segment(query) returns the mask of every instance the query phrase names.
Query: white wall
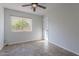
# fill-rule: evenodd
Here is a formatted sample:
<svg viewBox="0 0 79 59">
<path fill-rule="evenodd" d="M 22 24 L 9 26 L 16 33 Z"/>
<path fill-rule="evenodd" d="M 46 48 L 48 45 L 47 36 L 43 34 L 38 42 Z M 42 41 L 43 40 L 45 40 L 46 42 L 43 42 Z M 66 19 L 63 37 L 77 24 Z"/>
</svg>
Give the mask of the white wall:
<svg viewBox="0 0 79 59">
<path fill-rule="evenodd" d="M 5 7 L 5 43 L 8 44 L 12 44 L 17 43 L 30 41 L 35 40 L 41 40 L 42 38 L 42 23 L 43 17 L 38 15 L 31 14 L 18 11 L 7 9 Z M 10 24 L 11 20 L 10 17 L 11 15 L 25 17 L 33 19 L 32 20 L 32 32 L 12 32 L 11 29 L 11 22 Z"/>
<path fill-rule="evenodd" d="M 50 42 L 59 46 L 70 51 L 75 53 L 79 55 L 79 4 L 52 4 L 48 5 L 53 7 L 52 8 L 48 10 L 47 14 L 48 18 L 49 30 L 48 29 L 49 33 L 49 40 Z"/>
<path fill-rule="evenodd" d="M 3 48 L 4 44 L 4 7 L 3 9 L 0 5 L 0 50 Z"/>
</svg>

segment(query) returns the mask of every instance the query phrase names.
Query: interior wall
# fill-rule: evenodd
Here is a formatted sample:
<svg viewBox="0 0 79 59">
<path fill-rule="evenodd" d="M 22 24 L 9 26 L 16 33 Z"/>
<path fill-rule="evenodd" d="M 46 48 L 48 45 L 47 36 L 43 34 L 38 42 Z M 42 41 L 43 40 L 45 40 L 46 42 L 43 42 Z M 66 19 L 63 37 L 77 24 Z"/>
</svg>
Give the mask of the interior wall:
<svg viewBox="0 0 79 59">
<path fill-rule="evenodd" d="M 12 44 L 17 43 L 30 41 L 37 40 L 41 40 L 42 38 L 42 24 L 43 16 L 35 15 L 36 14 L 31 14 L 23 12 L 12 10 L 5 8 L 4 13 L 5 11 L 5 44 Z M 11 15 L 23 17 L 31 18 L 32 20 L 32 32 L 12 32 L 11 29 L 11 25 L 10 21 L 11 23 L 10 17 Z"/>
<path fill-rule="evenodd" d="M 52 8 L 48 10 L 47 14 L 48 18 L 49 26 L 48 33 L 49 31 L 48 35 L 49 33 L 48 37 L 49 35 L 49 42 L 50 42 L 59 46 L 70 51 L 75 53 L 79 55 L 79 4 L 52 4 L 48 5 L 53 7 Z"/>
<path fill-rule="evenodd" d="M 0 6 L 0 50 L 3 48 L 4 44 L 4 8 Z"/>
</svg>

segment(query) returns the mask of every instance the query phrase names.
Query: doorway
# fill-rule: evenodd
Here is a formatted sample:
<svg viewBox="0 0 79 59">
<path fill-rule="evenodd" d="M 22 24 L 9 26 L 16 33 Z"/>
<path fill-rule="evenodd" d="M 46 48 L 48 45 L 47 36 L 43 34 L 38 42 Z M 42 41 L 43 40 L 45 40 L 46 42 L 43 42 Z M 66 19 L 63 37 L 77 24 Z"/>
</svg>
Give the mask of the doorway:
<svg viewBox="0 0 79 59">
<path fill-rule="evenodd" d="M 43 22 L 43 36 L 44 40 L 48 40 L 48 17 L 44 17 Z"/>
</svg>

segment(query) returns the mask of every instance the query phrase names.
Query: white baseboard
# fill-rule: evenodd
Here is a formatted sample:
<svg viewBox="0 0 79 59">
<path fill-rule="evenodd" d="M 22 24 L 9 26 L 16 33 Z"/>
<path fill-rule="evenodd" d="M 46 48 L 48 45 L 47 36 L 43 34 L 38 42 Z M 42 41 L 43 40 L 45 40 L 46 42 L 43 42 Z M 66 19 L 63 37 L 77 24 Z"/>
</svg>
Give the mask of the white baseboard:
<svg viewBox="0 0 79 59">
<path fill-rule="evenodd" d="M 5 45 L 10 45 L 17 44 L 29 42 L 34 41 L 40 41 L 38 40 L 28 40 L 30 41 L 25 41 L 17 42 L 5 43 Z M 41 40 L 42 40 L 42 39 L 41 38 Z"/>
<path fill-rule="evenodd" d="M 60 45 L 50 41 L 47 42 L 51 42 L 49 43 L 53 44 L 59 47 L 71 52 L 77 55 L 79 55 L 79 53 L 78 53 L 74 51 L 64 47 Z"/>
</svg>

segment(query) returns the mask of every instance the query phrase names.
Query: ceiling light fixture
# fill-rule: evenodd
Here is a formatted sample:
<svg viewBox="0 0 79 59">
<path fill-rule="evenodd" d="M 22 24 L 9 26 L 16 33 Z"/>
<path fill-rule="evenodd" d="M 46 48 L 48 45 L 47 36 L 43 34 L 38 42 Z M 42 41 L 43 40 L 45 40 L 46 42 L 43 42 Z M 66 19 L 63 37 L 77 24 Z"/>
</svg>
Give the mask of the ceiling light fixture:
<svg viewBox="0 0 79 59">
<path fill-rule="evenodd" d="M 45 9 L 46 9 L 46 7 L 38 4 L 39 3 L 33 3 L 26 5 L 27 4 L 23 5 L 22 6 L 22 7 L 31 6 L 32 7 L 34 12 L 35 12 L 37 7 L 39 7 Z"/>
</svg>

